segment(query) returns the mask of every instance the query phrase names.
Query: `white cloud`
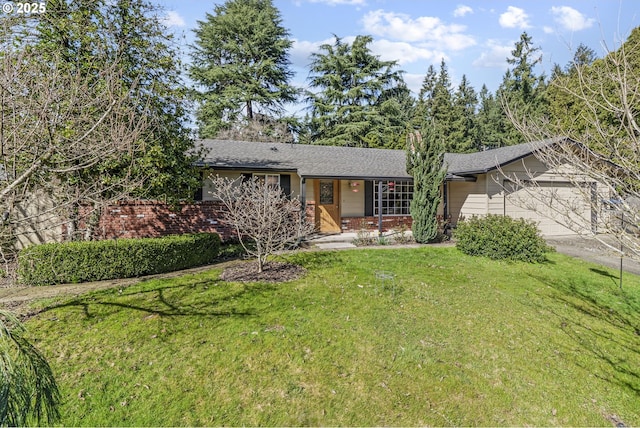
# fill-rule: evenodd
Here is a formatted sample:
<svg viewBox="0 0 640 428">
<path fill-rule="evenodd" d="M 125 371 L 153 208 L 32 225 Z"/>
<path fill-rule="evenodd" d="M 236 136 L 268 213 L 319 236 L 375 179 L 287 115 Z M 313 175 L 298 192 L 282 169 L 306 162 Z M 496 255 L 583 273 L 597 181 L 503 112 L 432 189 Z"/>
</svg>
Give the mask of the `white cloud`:
<svg viewBox="0 0 640 428">
<path fill-rule="evenodd" d="M 374 40 L 370 45 L 372 53 L 379 56 L 381 60 L 390 61 L 397 61 L 400 66 L 421 60 L 438 61 L 443 57 L 447 60 L 448 58 L 444 52 L 438 51 L 417 46 L 404 42 L 394 42 L 386 40 Z"/>
<path fill-rule="evenodd" d="M 421 89 L 425 77 L 426 69 L 424 73 L 420 74 L 414 73 L 406 73 L 403 75 L 403 79 L 407 86 L 410 91 L 416 96 L 418 95 Z"/>
<path fill-rule="evenodd" d="M 513 50 L 514 42 L 506 45 L 502 44 L 495 40 L 489 40 L 487 43 L 487 50 L 485 51 L 476 59 L 472 63 L 473 67 L 492 68 L 500 68 L 506 70 L 508 67 L 507 58 L 511 56 L 511 51 Z"/>
<path fill-rule="evenodd" d="M 472 14 L 474 10 L 470 7 L 465 5 L 458 5 L 454 11 L 453 13 L 454 17 L 462 17 L 468 14 Z"/>
<path fill-rule="evenodd" d="M 553 16 L 554 14 L 554 19 L 563 29 L 571 31 L 580 31 L 592 27 L 595 21 L 593 18 L 588 18 L 577 10 L 567 6 L 561 6 L 559 7 L 552 7 L 550 11 Z"/>
<path fill-rule="evenodd" d="M 174 11 L 167 11 L 166 15 L 162 20 L 163 24 L 168 27 L 183 27 L 187 24 L 184 19 L 178 12 Z"/>
<path fill-rule="evenodd" d="M 436 46 L 442 49 L 461 50 L 476 44 L 475 39 L 464 33 L 466 26 L 453 24 L 449 26 L 436 17 L 423 16 L 415 19 L 405 14 L 376 10 L 366 14 L 362 21 L 365 31 L 370 34 L 406 42 L 419 42 Z"/>
<path fill-rule="evenodd" d="M 524 10 L 520 8 L 509 6 L 507 9 L 507 11 L 500 15 L 499 20 L 500 25 L 505 28 L 518 28 L 523 29 L 530 28 L 530 25 L 528 21 L 528 16 Z"/>
<path fill-rule="evenodd" d="M 293 43 L 290 52 L 290 59 L 293 65 L 303 68 L 307 68 L 311 61 L 310 57 L 312 53 L 319 51 L 319 46 L 326 43 L 328 44 L 332 44 L 336 41 L 333 39 L 327 39 L 323 41 L 316 42 L 304 41 L 293 39 Z"/>
</svg>

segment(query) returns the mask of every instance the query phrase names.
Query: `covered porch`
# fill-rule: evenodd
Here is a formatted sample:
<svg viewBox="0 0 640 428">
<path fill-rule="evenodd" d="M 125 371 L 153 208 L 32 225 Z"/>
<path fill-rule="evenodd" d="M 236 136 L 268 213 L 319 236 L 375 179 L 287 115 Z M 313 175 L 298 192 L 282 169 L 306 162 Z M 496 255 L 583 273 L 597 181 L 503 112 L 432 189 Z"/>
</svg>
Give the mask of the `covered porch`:
<svg viewBox="0 0 640 428">
<path fill-rule="evenodd" d="M 413 192 L 413 184 L 411 180 L 394 178 L 370 179 L 358 178 L 319 177 L 309 178 L 303 177 L 300 187 L 302 191 L 301 198 L 305 203 L 306 216 L 316 225 L 318 232 L 325 234 L 332 234 L 365 230 L 377 231 L 381 233 L 399 229 L 410 230 L 412 219 L 410 213 L 410 203 Z"/>
</svg>

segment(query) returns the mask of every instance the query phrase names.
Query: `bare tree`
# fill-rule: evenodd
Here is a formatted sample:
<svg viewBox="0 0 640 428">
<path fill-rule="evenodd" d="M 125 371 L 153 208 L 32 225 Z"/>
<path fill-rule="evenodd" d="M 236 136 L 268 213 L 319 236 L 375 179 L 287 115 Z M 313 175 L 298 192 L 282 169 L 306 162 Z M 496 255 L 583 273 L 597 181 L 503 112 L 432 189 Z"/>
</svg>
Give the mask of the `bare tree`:
<svg viewBox="0 0 640 428">
<path fill-rule="evenodd" d="M 96 174 L 97 167 L 112 159 L 132 158 L 141 148 L 140 136 L 147 126 L 146 119 L 131 108 L 131 93 L 136 82 L 127 90 L 122 81 L 122 69 L 117 60 L 106 66 L 102 63 L 93 75 L 72 72 L 62 59 L 52 55 L 43 56 L 35 49 L 19 44 L 12 36 L 0 41 L 0 191 L 1 239 L 6 244 L 22 236 L 41 235 L 57 229 L 53 235 L 60 239 L 60 226 L 72 217 L 79 204 L 102 205 L 121 198 L 139 186 L 142 177 L 125 172 L 135 166 L 118 163 L 123 170 L 115 177 Z M 0 22 L 0 34 L 8 35 L 20 28 L 5 17 Z"/>
<path fill-rule="evenodd" d="M 300 201 L 296 198 L 288 198 L 279 186 L 264 181 L 256 177 L 243 181 L 242 177 L 235 180 L 211 175 L 212 185 L 211 195 L 216 199 L 221 201 L 225 208 L 221 218 L 234 229 L 243 247 L 248 255 L 256 258 L 258 265 L 258 272 L 262 272 L 268 257 L 276 252 L 298 244 L 303 238 L 313 232 L 314 226 L 307 220 Z"/>
<path fill-rule="evenodd" d="M 626 43 L 592 64 L 574 64 L 570 72 L 551 81 L 550 88 L 561 101 L 546 120 L 533 122 L 514 110 L 513 106 L 505 105 L 509 118 L 535 147 L 537 157 L 551 169 L 560 172 L 572 183 L 578 198 L 566 198 L 553 192 L 545 192 L 535 180 L 536 172 L 530 171 L 527 177 L 511 178 L 518 187 L 526 189 L 531 208 L 551 217 L 573 231 L 591 236 L 622 256 L 640 259 L 640 127 L 638 106 L 640 102 L 640 30 L 636 28 Z M 591 213 L 596 230 L 585 229 L 586 213 Z"/>
</svg>

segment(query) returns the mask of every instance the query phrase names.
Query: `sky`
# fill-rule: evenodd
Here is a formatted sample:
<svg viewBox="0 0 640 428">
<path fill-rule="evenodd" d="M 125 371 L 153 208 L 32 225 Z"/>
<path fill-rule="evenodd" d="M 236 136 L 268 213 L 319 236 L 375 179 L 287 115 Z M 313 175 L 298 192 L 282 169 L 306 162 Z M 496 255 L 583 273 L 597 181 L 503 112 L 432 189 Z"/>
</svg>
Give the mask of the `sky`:
<svg viewBox="0 0 640 428">
<path fill-rule="evenodd" d="M 321 44 L 335 42 L 334 34 L 349 42 L 358 35 L 371 35 L 374 40 L 370 46 L 373 53 L 384 60 L 395 60 L 404 72 L 405 82 L 414 93 L 418 92 L 430 64 L 439 72 L 441 60 L 444 59 L 454 87 L 464 75 L 478 93 L 484 83 L 492 93 L 497 89 L 508 67 L 507 59 L 523 31 L 530 35 L 534 46 L 539 48 L 543 59 L 535 72 L 548 76 L 554 64 L 564 66 L 572 59 L 574 50 L 582 43 L 594 50 L 599 57 L 616 48 L 626 40 L 632 29 L 640 25 L 640 0 L 486 0 L 482 1 L 412 0 L 273 0 L 273 4 L 281 13 L 282 25 L 289 31 L 293 46 L 289 54 L 295 76 L 292 84 L 306 88 L 310 53 L 317 52 Z M 201 0 L 156 0 L 166 11 L 165 24 L 178 35 L 188 63 L 188 45 L 194 42 L 193 31 L 221 1 Z"/>
</svg>

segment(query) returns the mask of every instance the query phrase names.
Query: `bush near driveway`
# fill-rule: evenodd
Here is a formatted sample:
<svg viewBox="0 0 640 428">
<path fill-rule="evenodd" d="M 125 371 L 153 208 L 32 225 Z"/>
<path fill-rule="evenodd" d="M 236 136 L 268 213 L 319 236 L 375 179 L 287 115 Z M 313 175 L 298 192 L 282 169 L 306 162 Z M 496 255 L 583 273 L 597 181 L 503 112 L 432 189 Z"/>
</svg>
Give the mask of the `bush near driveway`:
<svg viewBox="0 0 640 428">
<path fill-rule="evenodd" d="M 19 254 L 18 263 L 19 282 L 29 285 L 49 285 L 65 283 L 73 283 L 133 277 L 174 271 L 202 265 L 213 262 L 219 254 L 220 240 L 218 234 L 202 234 L 179 235 L 155 238 L 107 240 L 43 244 L 26 248 Z"/>
<path fill-rule="evenodd" d="M 545 254 L 552 250 L 540 235 L 540 231 L 535 223 L 522 219 L 514 219 L 510 217 L 490 214 L 484 217 L 473 217 L 468 220 L 458 223 L 454 236 L 456 240 L 456 247 L 466 254 L 474 256 L 485 256 L 495 260 L 505 259 L 509 260 L 531 262 L 541 262 L 546 260 Z"/>
</svg>

